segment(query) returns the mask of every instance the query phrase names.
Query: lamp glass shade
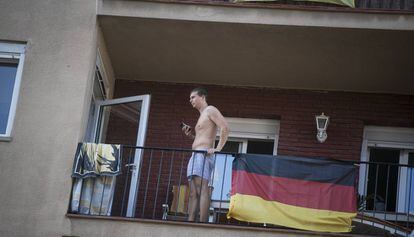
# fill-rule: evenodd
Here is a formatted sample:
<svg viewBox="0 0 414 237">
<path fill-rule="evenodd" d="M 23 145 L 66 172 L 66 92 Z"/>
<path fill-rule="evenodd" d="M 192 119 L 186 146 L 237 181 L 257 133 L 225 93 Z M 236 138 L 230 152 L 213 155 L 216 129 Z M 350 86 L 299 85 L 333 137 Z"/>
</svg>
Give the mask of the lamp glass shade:
<svg viewBox="0 0 414 237">
<path fill-rule="evenodd" d="M 328 123 L 329 119 L 329 117 L 325 115 L 324 114 L 323 112 L 321 115 L 315 116 L 316 118 L 317 129 L 320 130 L 326 130 L 327 128 Z"/>
</svg>

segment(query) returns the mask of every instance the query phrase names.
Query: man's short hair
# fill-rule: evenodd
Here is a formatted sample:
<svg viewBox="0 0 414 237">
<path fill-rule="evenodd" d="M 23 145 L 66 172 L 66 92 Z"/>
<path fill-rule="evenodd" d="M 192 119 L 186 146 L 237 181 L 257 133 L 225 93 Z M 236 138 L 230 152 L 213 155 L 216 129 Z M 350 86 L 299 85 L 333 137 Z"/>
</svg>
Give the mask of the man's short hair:
<svg viewBox="0 0 414 237">
<path fill-rule="evenodd" d="M 198 88 L 194 88 L 191 92 L 191 93 L 195 92 L 200 96 L 204 96 L 207 100 L 208 90 L 206 88 L 202 87 L 196 87 Z"/>
</svg>

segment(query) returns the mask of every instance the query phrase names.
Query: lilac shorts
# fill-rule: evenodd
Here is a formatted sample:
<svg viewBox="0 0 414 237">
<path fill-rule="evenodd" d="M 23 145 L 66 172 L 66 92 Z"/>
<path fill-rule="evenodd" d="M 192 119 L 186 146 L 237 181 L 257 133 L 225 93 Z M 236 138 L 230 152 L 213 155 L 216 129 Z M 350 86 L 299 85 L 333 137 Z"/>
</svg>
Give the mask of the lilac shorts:
<svg viewBox="0 0 414 237">
<path fill-rule="evenodd" d="M 211 176 L 213 169 L 214 171 L 215 159 L 215 155 L 208 155 L 205 153 L 199 153 L 193 152 L 188 164 L 187 169 L 187 176 L 189 181 L 191 180 L 192 176 L 198 176 L 209 181 L 210 181 Z"/>
</svg>

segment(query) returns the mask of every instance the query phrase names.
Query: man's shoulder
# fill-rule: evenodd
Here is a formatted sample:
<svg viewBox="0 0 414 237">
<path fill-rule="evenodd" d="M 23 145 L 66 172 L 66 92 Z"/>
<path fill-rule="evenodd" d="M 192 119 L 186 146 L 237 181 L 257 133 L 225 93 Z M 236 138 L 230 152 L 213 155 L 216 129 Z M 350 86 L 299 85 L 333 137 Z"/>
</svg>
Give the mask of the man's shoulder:
<svg viewBox="0 0 414 237">
<path fill-rule="evenodd" d="M 210 113 L 213 112 L 217 112 L 218 110 L 215 106 L 211 105 L 208 105 L 206 109 L 206 112 Z"/>
<path fill-rule="evenodd" d="M 208 105 L 206 109 L 211 110 L 212 109 L 217 110 L 217 108 L 216 107 L 212 105 Z"/>
</svg>

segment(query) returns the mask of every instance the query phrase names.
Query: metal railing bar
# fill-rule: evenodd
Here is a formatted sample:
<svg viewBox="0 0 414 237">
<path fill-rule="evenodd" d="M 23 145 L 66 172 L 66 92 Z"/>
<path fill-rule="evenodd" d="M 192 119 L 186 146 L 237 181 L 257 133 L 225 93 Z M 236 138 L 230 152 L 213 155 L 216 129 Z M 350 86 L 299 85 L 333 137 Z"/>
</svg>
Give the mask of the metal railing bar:
<svg viewBox="0 0 414 237">
<path fill-rule="evenodd" d="M 184 154 L 184 152 L 182 152 L 181 155 L 181 161 L 180 168 L 179 179 L 178 188 L 177 205 L 175 211 L 174 216 L 177 216 L 178 211 L 177 211 L 179 204 L 180 197 L 181 193 L 180 189 L 181 189 L 182 174 L 184 159 L 185 159 Z M 188 202 L 187 204 L 187 213 L 188 211 Z"/>
<path fill-rule="evenodd" d="M 172 169 L 174 161 L 174 157 L 175 151 L 172 151 L 170 162 L 170 167 L 169 172 L 168 183 L 167 187 L 166 192 L 165 204 L 167 204 L 169 196 L 170 190 L 171 181 L 172 173 Z"/>
<path fill-rule="evenodd" d="M 155 216 L 155 213 L 158 197 L 159 186 L 161 174 L 163 159 L 164 155 L 164 151 L 161 151 L 161 156 L 159 165 L 159 169 L 157 179 L 156 191 L 154 203 L 153 208 L 153 213 L 152 217 L 154 220 Z"/>
<path fill-rule="evenodd" d="M 388 192 L 389 182 L 389 178 L 390 166 L 387 165 L 387 173 L 386 186 L 385 201 L 385 209 L 384 218 L 386 221 L 387 207 L 388 209 L 387 203 L 388 205 Z M 383 226 L 384 228 L 385 230 L 385 225 Z"/>
<path fill-rule="evenodd" d="M 414 167 L 414 165 L 402 164 L 396 163 L 380 162 L 374 162 L 358 161 L 353 161 L 351 162 L 350 160 L 350 163 L 359 164 L 368 164 L 385 165 L 401 167 Z"/>
<path fill-rule="evenodd" d="M 124 188 L 122 197 L 121 210 L 121 215 L 123 215 L 124 211 L 126 195 L 127 188 L 128 184 L 128 180 L 130 171 L 130 166 L 128 165 L 126 165 L 126 172 L 124 184 Z M 130 149 L 128 157 L 128 164 L 131 164 L 132 150 L 134 149 Z"/>
<path fill-rule="evenodd" d="M 79 201 L 78 208 L 77 212 L 80 213 L 81 209 L 81 202 L 83 195 L 83 190 L 84 192 L 83 186 L 86 179 L 79 179 L 80 184 L 81 182 L 80 187 L 80 192 Z M 78 179 L 77 177 L 75 180 Z"/>
<path fill-rule="evenodd" d="M 388 190 L 390 174 L 390 168 L 392 167 L 388 166 L 387 167 L 387 186 L 385 188 L 385 212 L 384 217 L 385 221 L 387 219 L 388 197 Z M 397 205 L 395 208 L 395 211 L 397 211 Z M 385 225 L 384 226 L 385 228 Z"/>
<path fill-rule="evenodd" d="M 103 187 L 101 199 L 99 211 L 99 215 L 101 215 L 102 209 L 103 201 L 105 190 L 105 186 L 107 178 L 107 176 L 103 176 L 105 177 L 101 177 L 101 181 L 103 178 Z"/>
<path fill-rule="evenodd" d="M 379 169 L 378 164 L 376 165 L 376 169 L 375 173 L 376 171 L 375 181 L 374 196 L 374 202 L 373 207 L 374 213 L 374 217 L 375 219 L 376 210 L 377 212 L 376 208 L 377 209 L 376 205 L 377 195 L 378 177 L 378 175 Z"/>
<path fill-rule="evenodd" d="M 135 191 L 137 196 L 138 196 L 139 190 L 141 186 L 142 170 L 144 155 L 144 150 L 140 148 L 135 148 L 134 161 L 134 165 L 135 163 L 135 157 L 137 152 L 140 152 L 140 162 L 138 165 L 139 167 L 137 173 L 137 179 Z M 136 196 L 135 204 L 135 207 L 137 204 L 137 198 Z M 130 185 L 132 185 L 132 174 L 131 176 L 131 180 Z M 134 209 L 133 217 L 134 215 L 135 217 L 136 212 Z M 134 166 L 134 173 L 136 169 L 136 166 Z M 131 173 L 133 174 L 132 171 Z"/>
<path fill-rule="evenodd" d="M 369 164 L 365 164 L 366 168 L 365 169 L 365 181 L 363 185 L 363 194 L 361 198 L 362 198 L 362 216 L 361 223 L 364 223 L 364 213 L 367 208 L 367 201 L 368 201 L 366 197 L 368 196 L 368 190 L 367 186 L 368 182 Z M 365 198 L 364 196 L 365 193 Z"/>
<path fill-rule="evenodd" d="M 406 213 L 407 217 L 406 226 L 408 229 L 409 216 L 410 210 L 411 194 L 412 182 L 411 182 L 412 180 L 410 179 L 412 175 L 412 170 L 408 170 L 407 168 L 407 182 L 409 182 L 408 195 L 408 200 Z"/>
<path fill-rule="evenodd" d="M 96 179 L 97 178 L 92 179 L 93 183 L 91 191 L 91 195 L 89 204 L 89 208 L 88 212 L 89 210 L 89 216 L 91 213 L 91 209 L 94 193 L 95 187 L 95 183 Z"/>
<path fill-rule="evenodd" d="M 399 192 L 397 192 L 396 199 L 396 205 L 395 210 L 396 214 L 398 212 L 399 200 Z M 399 166 L 397 169 L 398 169 L 397 171 L 398 175 L 397 184 L 397 191 L 399 188 L 399 182 L 401 179 L 400 175 L 401 171 Z M 398 215 L 394 215 L 396 216 L 395 220 L 395 224 L 398 224 Z M 395 235 L 397 232 L 396 228 L 394 231 Z"/>
<path fill-rule="evenodd" d="M 221 187 L 220 197 L 219 212 L 219 220 L 221 216 L 221 211 L 223 196 L 224 181 L 226 173 L 227 157 L 227 155 L 225 155 L 225 159 L 223 169 L 223 177 Z"/>
<path fill-rule="evenodd" d="M 350 160 L 345 160 L 329 158 L 329 160 L 357 165 L 364 164 L 374 164 L 387 165 L 403 167 L 413 167 L 414 169 L 414 165 L 404 164 L 393 163 L 381 162 L 364 161 Z M 179 148 L 173 148 L 153 147 L 147 147 L 128 145 L 124 145 L 124 147 L 128 147 L 137 149 L 150 150 L 155 150 L 173 151 L 191 152 L 202 153 L 206 153 L 208 152 L 202 150 L 198 150 Z M 215 154 L 233 155 L 234 156 L 235 156 L 241 153 L 227 152 L 215 152 Z M 316 158 L 314 159 L 318 159 L 320 158 Z"/>
<path fill-rule="evenodd" d="M 207 153 L 207 151 L 203 150 L 197 150 L 181 148 L 172 148 L 154 147 L 147 147 L 128 145 L 124 145 L 124 147 L 134 148 L 136 149 L 151 150 L 155 150 L 174 151 L 190 152 L 201 153 Z M 234 155 L 238 153 L 226 152 L 216 152 L 214 153 L 221 154 L 225 154 Z"/>
<path fill-rule="evenodd" d="M 147 178 L 145 191 L 143 205 L 141 217 L 144 217 L 145 213 L 146 202 L 147 198 L 149 182 L 149 178 L 150 178 L 152 162 L 153 154 L 153 150 L 151 150 L 150 153 L 149 168 L 148 166 Z"/>
<path fill-rule="evenodd" d="M 203 183 L 205 166 L 208 161 L 207 162 L 208 157 L 207 153 L 203 153 L 203 157 L 202 161 L 203 163 L 202 170 L 201 174 L 199 195 L 197 199 L 198 201 L 198 203 L 196 204 L 199 208 L 199 222 L 201 222 L 201 200 L 203 189 Z M 194 168 L 195 159 L 193 159 L 193 166 Z M 207 190 L 209 185 L 207 181 Z M 197 216 L 196 215 L 195 220 L 197 220 Z M 197 157 L 192 157 L 195 158 L 199 158 Z M 193 171 L 190 173 L 193 174 Z M 208 193 L 207 194 L 208 196 Z"/>
<path fill-rule="evenodd" d="M 216 160 L 216 154 L 213 155 L 215 155 L 213 167 L 214 167 L 213 169 L 211 180 L 212 187 L 211 189 L 211 193 L 210 202 L 211 202 L 214 190 L 214 180 L 215 174 L 216 162 L 217 158 Z M 218 220 L 215 215 L 214 210 L 213 208 L 213 221 L 214 223 L 218 223 Z"/>
</svg>

